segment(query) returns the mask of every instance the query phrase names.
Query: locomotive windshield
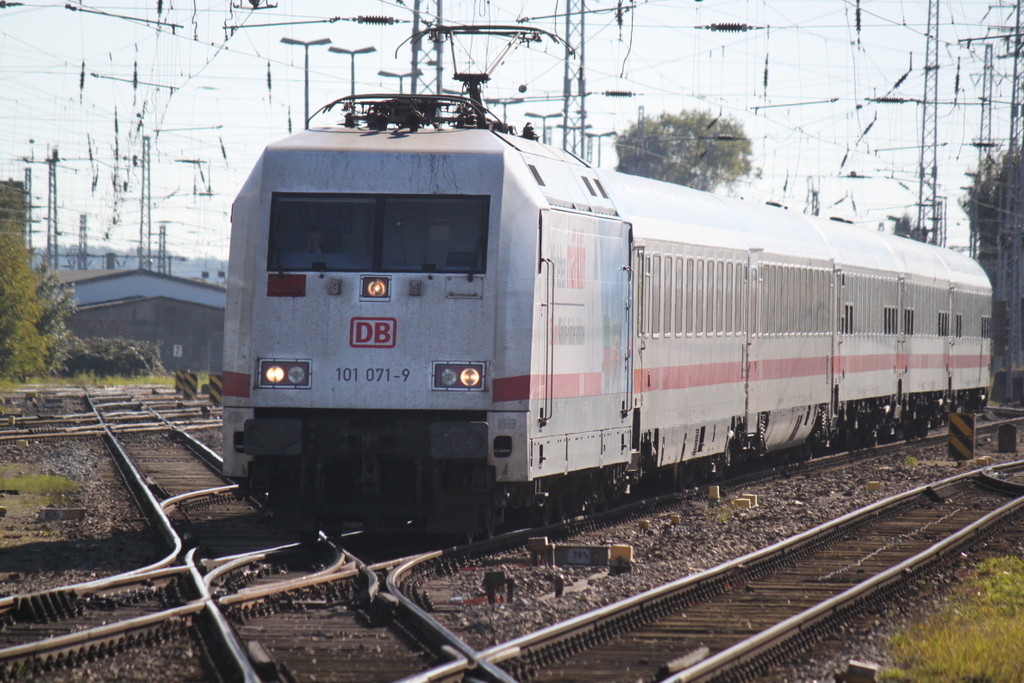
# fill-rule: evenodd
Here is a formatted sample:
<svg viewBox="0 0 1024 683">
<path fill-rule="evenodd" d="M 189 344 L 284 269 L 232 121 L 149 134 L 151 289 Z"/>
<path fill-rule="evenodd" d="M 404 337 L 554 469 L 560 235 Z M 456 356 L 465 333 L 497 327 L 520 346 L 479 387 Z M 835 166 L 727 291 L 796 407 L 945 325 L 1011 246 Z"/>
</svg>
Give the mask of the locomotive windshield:
<svg viewBox="0 0 1024 683">
<path fill-rule="evenodd" d="M 275 193 L 272 197 L 270 234 L 268 248 L 268 271 L 365 271 L 486 273 L 486 251 L 489 196 L 406 195 L 351 195 Z"/>
</svg>

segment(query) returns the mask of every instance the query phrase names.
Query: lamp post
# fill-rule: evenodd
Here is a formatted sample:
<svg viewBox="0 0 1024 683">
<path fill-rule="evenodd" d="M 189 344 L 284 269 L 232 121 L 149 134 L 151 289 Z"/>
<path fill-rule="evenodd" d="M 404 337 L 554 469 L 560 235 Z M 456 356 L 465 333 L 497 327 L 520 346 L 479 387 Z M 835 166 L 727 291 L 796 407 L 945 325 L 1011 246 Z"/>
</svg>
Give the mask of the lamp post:
<svg viewBox="0 0 1024 683">
<path fill-rule="evenodd" d="M 400 94 L 404 92 L 404 79 L 407 77 L 411 77 L 417 74 L 419 72 L 411 72 L 403 74 L 394 73 L 389 71 L 382 70 L 378 72 L 379 76 L 399 78 L 399 89 L 398 91 Z"/>
<path fill-rule="evenodd" d="M 371 46 L 352 50 L 332 46 L 328 49 L 331 52 L 349 55 L 351 60 L 350 69 L 351 95 L 355 96 L 355 74 L 354 59 L 357 54 L 364 54 L 376 52 L 376 48 Z"/>
<path fill-rule="evenodd" d="M 547 119 L 552 118 L 561 117 L 564 115 L 560 112 L 544 115 L 528 112 L 525 115 L 526 117 L 540 119 L 542 122 L 542 142 L 545 144 L 550 144 L 548 133 Z"/>
<path fill-rule="evenodd" d="M 596 145 L 598 151 L 597 158 L 598 156 L 597 165 L 600 169 L 601 165 L 601 143 L 600 139 L 609 136 L 617 136 L 617 132 L 613 131 L 609 131 L 601 134 L 586 133 L 586 137 L 593 139 L 598 139 Z M 592 149 L 593 145 L 588 146 L 588 151 Z"/>
<path fill-rule="evenodd" d="M 331 40 L 328 38 L 319 39 L 311 41 L 304 41 L 283 37 L 279 42 L 289 45 L 300 45 L 304 47 L 305 55 L 305 66 L 304 70 L 305 74 L 305 90 L 304 129 L 308 127 L 309 117 L 309 46 L 330 44 Z"/>
</svg>

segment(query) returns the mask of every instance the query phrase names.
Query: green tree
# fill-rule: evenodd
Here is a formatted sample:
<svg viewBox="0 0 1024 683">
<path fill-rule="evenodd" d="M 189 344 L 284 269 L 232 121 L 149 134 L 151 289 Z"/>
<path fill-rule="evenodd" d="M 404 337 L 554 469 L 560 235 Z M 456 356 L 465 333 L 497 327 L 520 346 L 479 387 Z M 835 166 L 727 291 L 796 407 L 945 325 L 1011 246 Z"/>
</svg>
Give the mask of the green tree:
<svg viewBox="0 0 1024 683">
<path fill-rule="evenodd" d="M 38 273 L 38 283 L 36 289 L 36 296 L 40 306 L 39 317 L 36 322 L 36 330 L 47 340 L 46 368 L 49 374 L 53 375 L 60 372 L 69 353 L 73 337 L 63 322 L 77 310 L 71 288 L 60 281 L 56 271 L 44 264 Z"/>
<path fill-rule="evenodd" d="M 970 218 L 970 227 L 973 256 L 992 277 L 997 266 L 1000 207 L 1005 202 L 1004 191 L 1011 179 L 1012 165 L 1007 152 L 995 156 L 986 155 L 970 175 L 972 179 L 966 193 L 959 200 L 960 206 Z"/>
<path fill-rule="evenodd" d="M 38 331 L 36 324 L 40 317 L 41 309 L 36 290 L 39 280 L 30 265 L 30 255 L 24 243 L 22 230 L 25 215 L 24 200 L 20 192 L 9 184 L 0 183 L 0 376 L 24 376 L 44 371 L 48 350 L 45 338 Z"/>
<path fill-rule="evenodd" d="M 630 126 L 618 136 L 616 146 L 619 159 L 617 170 L 708 191 L 723 185 L 727 187 L 751 173 L 751 144 L 740 123 L 728 117 L 714 116 L 708 112 L 684 110 L 677 115 L 666 113 Z"/>
</svg>

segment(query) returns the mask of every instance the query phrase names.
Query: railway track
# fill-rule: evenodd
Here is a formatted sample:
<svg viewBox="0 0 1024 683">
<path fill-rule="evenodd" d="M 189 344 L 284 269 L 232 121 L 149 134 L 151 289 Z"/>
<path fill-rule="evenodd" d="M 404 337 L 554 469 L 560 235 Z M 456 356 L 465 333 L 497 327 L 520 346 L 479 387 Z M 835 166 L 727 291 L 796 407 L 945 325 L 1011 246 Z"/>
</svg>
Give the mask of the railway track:
<svg viewBox="0 0 1024 683">
<path fill-rule="evenodd" d="M 874 601 L 895 599 L 912 589 L 917 580 L 943 563 L 953 562 L 1024 512 L 1024 487 L 970 473 L 887 499 L 800 535 L 715 568 L 483 651 L 479 660 L 498 665 L 519 681 L 610 681 L 663 680 L 676 682 L 750 680 L 773 664 L 833 630 Z"/>
</svg>

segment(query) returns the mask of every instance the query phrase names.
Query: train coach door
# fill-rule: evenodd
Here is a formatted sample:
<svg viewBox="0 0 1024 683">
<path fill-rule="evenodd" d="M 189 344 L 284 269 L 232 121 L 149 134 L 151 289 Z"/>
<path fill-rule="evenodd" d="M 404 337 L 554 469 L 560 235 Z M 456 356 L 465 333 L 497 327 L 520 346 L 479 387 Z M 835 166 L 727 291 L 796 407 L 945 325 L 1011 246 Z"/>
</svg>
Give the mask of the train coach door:
<svg viewBox="0 0 1024 683">
<path fill-rule="evenodd" d="M 647 303 L 647 289 L 649 285 L 649 258 L 645 259 L 645 246 L 633 246 L 633 289 L 634 293 L 632 312 L 633 334 L 630 341 L 633 347 L 631 372 L 632 404 L 635 416 L 642 407 L 644 380 L 644 359 Z M 635 430 L 634 438 L 638 438 L 639 430 Z"/>
</svg>

